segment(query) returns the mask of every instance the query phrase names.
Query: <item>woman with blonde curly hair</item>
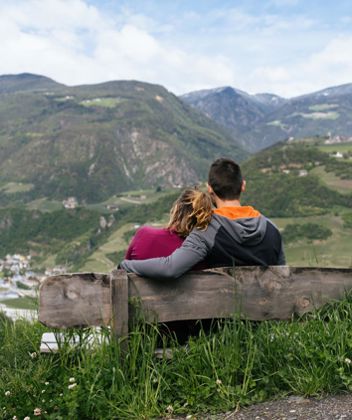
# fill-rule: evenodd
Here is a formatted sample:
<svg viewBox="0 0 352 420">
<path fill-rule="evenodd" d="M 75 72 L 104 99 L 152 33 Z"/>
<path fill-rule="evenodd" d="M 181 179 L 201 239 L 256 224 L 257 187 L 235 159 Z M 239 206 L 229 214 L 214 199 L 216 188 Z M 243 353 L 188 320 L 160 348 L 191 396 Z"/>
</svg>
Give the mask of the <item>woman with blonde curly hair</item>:
<svg viewBox="0 0 352 420">
<path fill-rule="evenodd" d="M 175 202 L 171 209 L 169 222 L 166 228 L 157 228 L 149 226 L 142 226 L 136 233 L 131 242 L 127 251 L 125 259 L 134 260 L 141 260 L 150 258 L 163 257 L 169 256 L 173 251 L 181 246 L 184 240 L 193 229 L 205 230 L 210 222 L 212 215 L 212 203 L 209 195 L 195 188 L 190 189 L 186 189 Z"/>
</svg>

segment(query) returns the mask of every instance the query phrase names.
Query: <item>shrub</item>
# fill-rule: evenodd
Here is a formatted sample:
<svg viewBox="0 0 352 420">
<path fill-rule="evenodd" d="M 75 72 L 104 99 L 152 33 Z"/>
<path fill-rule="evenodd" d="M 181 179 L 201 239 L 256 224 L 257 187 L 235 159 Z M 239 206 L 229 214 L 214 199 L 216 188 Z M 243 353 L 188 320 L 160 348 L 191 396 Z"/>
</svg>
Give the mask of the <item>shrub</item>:
<svg viewBox="0 0 352 420">
<path fill-rule="evenodd" d="M 303 239 L 314 240 L 320 239 L 321 240 L 326 239 L 332 235 L 332 231 L 328 228 L 324 226 L 313 223 L 306 223 L 304 224 L 288 224 L 285 228 L 283 232 L 283 238 L 286 243 L 292 242 Z"/>
</svg>

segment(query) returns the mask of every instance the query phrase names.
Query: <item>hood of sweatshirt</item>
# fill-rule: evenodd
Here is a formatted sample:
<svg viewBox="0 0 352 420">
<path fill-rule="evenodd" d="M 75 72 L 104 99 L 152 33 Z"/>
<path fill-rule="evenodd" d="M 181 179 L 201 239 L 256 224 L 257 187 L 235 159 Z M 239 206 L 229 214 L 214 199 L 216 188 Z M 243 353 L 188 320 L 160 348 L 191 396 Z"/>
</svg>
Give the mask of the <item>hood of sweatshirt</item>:
<svg viewBox="0 0 352 420">
<path fill-rule="evenodd" d="M 218 220 L 225 232 L 238 242 L 247 246 L 254 246 L 262 241 L 266 232 L 267 226 L 267 219 L 251 206 L 241 206 L 237 207 L 224 207 L 214 210 L 214 218 Z"/>
</svg>

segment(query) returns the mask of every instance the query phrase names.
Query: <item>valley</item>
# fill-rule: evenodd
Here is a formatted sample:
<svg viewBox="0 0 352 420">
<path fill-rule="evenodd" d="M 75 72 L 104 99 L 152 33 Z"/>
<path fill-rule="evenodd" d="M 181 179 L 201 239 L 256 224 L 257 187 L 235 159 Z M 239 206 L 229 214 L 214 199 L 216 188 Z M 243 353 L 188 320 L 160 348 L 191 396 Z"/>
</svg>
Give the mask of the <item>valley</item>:
<svg viewBox="0 0 352 420">
<path fill-rule="evenodd" d="M 289 100 L 269 94 L 251 95 L 229 88 L 197 92 L 178 98 L 160 86 L 136 82 L 112 82 L 88 86 L 68 87 L 41 76 L 25 75 L 0 77 L 0 259 L 10 255 L 30 255 L 32 268 L 39 276 L 51 270 L 109 272 L 122 260 L 130 240 L 137 228 L 144 224 L 164 225 L 167 221 L 169 209 L 184 186 L 199 185 L 204 187 L 209 163 L 219 156 L 228 156 L 240 162 L 248 185 L 241 203 L 252 205 L 274 221 L 282 232 L 288 265 L 300 266 L 352 267 L 352 146 L 349 115 L 349 85 L 335 88 Z M 28 307 L 28 297 L 20 297 L 15 300 L 7 299 L 6 306 Z M 0 273 L 0 279 L 7 282 L 5 273 Z M 233 122 L 229 126 L 227 117 Z"/>
<path fill-rule="evenodd" d="M 64 264 L 68 270 L 93 271 L 109 271 L 122 259 L 132 234 L 141 224 L 152 224 L 161 225 L 167 222 L 168 211 L 181 189 L 138 190 L 115 195 L 100 203 L 78 205 L 76 209 L 65 209 L 61 202 L 44 200 L 27 203 L 21 210 L 5 208 L 0 209 L 3 234 L 0 240 L 0 248 L 4 252 L 32 252 L 35 267 L 42 270 Z M 326 169 L 329 165 L 338 172 L 339 166 L 346 163 L 332 156 L 329 146 L 325 151 L 324 140 L 305 139 L 305 141 L 276 146 L 261 153 L 243 163 L 243 171 L 247 181 L 247 190 L 243 197 L 243 204 L 254 205 L 275 222 L 282 231 L 289 224 L 312 223 L 328 227 L 333 234 L 325 240 L 297 240 L 285 245 L 289 265 L 349 266 L 351 257 L 349 250 L 351 248 L 350 233 L 343 218 L 351 214 L 352 197 L 350 185 L 352 179 L 342 179 L 330 169 Z M 348 152 L 350 144 L 346 143 L 342 147 Z M 30 219 L 31 228 L 27 227 Z"/>
</svg>

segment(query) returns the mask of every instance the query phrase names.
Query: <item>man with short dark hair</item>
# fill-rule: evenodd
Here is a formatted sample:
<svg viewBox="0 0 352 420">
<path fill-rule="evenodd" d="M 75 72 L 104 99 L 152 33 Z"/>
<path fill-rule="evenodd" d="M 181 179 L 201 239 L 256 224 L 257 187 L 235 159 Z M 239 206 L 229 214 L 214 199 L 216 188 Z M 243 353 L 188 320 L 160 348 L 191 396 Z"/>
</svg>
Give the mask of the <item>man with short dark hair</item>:
<svg viewBox="0 0 352 420">
<path fill-rule="evenodd" d="M 156 258 L 145 260 L 124 260 L 119 266 L 125 270 L 134 272 L 142 276 L 160 278 L 177 278 L 201 261 L 205 260 L 210 267 L 249 265 L 267 266 L 272 265 L 285 265 L 285 259 L 281 235 L 275 225 L 251 206 L 240 206 L 240 195 L 245 189 L 247 183 L 243 179 L 239 165 L 230 159 L 220 158 L 213 162 L 210 168 L 208 179 L 208 191 L 213 201 L 215 208 L 213 216 L 208 228 L 204 231 L 194 229 L 181 246 L 168 257 Z"/>
</svg>

